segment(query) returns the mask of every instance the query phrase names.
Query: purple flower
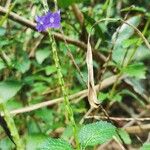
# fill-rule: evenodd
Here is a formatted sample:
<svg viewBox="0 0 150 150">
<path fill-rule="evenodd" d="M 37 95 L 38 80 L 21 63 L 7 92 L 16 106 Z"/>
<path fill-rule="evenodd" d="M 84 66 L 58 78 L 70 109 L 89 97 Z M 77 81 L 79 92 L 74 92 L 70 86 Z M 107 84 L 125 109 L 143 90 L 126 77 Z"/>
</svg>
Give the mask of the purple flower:
<svg viewBox="0 0 150 150">
<path fill-rule="evenodd" d="M 53 13 L 51 12 L 47 12 L 45 15 L 41 16 L 37 16 L 36 19 L 37 24 L 36 28 L 38 31 L 39 32 L 44 31 L 48 28 L 59 28 L 61 26 L 60 23 L 61 19 L 60 14 L 60 10 L 57 11 Z"/>
<path fill-rule="evenodd" d="M 45 31 L 46 30 L 45 21 L 45 16 L 37 16 L 35 19 L 37 23 L 36 30 L 37 28 L 38 32 Z"/>
<path fill-rule="evenodd" d="M 50 28 L 60 28 L 61 25 L 60 24 L 61 19 L 60 14 L 60 10 L 57 11 L 53 13 L 49 13 L 47 14 L 48 22 L 47 27 Z"/>
</svg>

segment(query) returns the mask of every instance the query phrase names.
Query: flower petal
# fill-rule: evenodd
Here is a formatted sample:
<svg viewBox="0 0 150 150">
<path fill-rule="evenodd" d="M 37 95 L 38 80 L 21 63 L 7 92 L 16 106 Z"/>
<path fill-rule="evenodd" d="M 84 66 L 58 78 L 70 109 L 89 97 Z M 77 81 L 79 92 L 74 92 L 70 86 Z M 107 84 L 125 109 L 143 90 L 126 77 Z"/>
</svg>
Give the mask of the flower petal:
<svg viewBox="0 0 150 150">
<path fill-rule="evenodd" d="M 60 10 L 57 11 L 53 13 L 49 11 L 44 15 L 42 16 L 36 16 L 35 21 L 36 19 L 37 24 L 36 28 L 39 32 L 44 31 L 48 28 L 59 28 L 61 23 L 61 21 Z"/>
</svg>

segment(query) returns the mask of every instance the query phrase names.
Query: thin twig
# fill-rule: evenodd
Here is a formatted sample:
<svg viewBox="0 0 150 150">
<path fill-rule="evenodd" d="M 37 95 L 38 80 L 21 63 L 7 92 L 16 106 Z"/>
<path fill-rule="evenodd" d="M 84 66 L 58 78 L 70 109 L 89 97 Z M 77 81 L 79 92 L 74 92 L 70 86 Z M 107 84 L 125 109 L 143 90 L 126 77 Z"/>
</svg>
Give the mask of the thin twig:
<svg viewBox="0 0 150 150">
<path fill-rule="evenodd" d="M 123 146 L 121 142 L 120 144 L 120 141 L 115 137 L 113 137 L 113 138 L 117 144 L 118 144 L 121 149 L 122 150 L 126 150 Z"/>
<path fill-rule="evenodd" d="M 21 108 L 14 110 L 13 109 L 10 113 L 14 115 L 24 113 L 33 111 L 44 107 L 53 105 L 58 103 L 63 102 L 64 98 L 63 100 L 63 97 L 61 97 L 56 99 L 50 100 L 43 102 L 33 105 Z M 102 83 L 101 88 L 100 90 L 104 89 L 112 85 L 116 79 L 116 75 L 114 76 L 113 76 L 103 80 Z M 84 90 L 69 96 L 69 100 L 72 100 L 84 95 L 84 97 L 87 97 L 87 90 L 88 89 Z M 99 85 L 96 85 L 95 88 L 98 93 L 98 89 Z M 124 78 L 123 76 L 122 79 Z M 3 115 L 2 113 L 1 115 Z"/>
<path fill-rule="evenodd" d="M 146 121 L 150 121 L 150 118 L 129 118 L 115 117 L 109 117 L 110 120 L 117 121 L 134 121 L 132 120 L 138 121 L 142 121 L 140 122 Z M 102 119 L 106 120 L 108 118 L 105 116 L 86 116 L 85 119 L 91 119 L 102 120 Z"/>
<path fill-rule="evenodd" d="M 29 58 L 31 58 L 35 56 L 35 51 L 40 44 L 42 40 L 44 37 L 44 35 L 40 35 L 38 38 L 37 42 L 35 43 L 31 50 L 29 54 Z"/>
<path fill-rule="evenodd" d="M 5 6 L 6 9 L 8 9 L 11 3 L 11 0 L 7 0 Z"/>
<path fill-rule="evenodd" d="M 66 39 L 65 40 L 65 36 L 62 28 L 60 30 L 63 37 L 66 49 L 67 49 L 68 55 L 70 58 L 73 64 L 79 73 L 80 76 L 82 80 L 85 84 L 86 85 L 87 85 L 83 75 L 81 71 L 74 58 L 69 47 Z"/>
<path fill-rule="evenodd" d="M 83 124 L 83 123 L 85 119 L 85 117 L 86 119 L 89 115 L 94 109 L 95 108 L 91 107 L 82 118 L 79 123 L 79 124 Z"/>
<path fill-rule="evenodd" d="M 134 118 L 132 119 L 134 120 L 132 120 L 125 125 L 124 126 L 123 128 L 125 128 L 133 125 L 137 120 L 135 120 L 145 115 L 148 111 L 149 110 L 144 110 L 146 111 L 142 111 L 137 117 L 136 115 L 136 119 Z"/>
<path fill-rule="evenodd" d="M 128 127 L 125 128 L 126 131 L 131 134 L 138 134 L 148 131 L 150 131 L 150 124 L 146 124 L 144 125 L 140 125 L 139 127 L 139 125 Z"/>
</svg>

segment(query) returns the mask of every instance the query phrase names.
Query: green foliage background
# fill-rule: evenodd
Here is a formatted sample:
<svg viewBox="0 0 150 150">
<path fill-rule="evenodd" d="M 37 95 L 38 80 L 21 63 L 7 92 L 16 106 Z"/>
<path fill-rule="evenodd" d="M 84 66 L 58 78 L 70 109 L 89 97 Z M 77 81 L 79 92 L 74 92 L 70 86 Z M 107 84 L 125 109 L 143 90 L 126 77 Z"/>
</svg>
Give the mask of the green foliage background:
<svg viewBox="0 0 150 150">
<path fill-rule="evenodd" d="M 109 115 L 117 118 L 129 118 L 134 120 L 135 116 L 139 117 L 142 112 L 148 110 L 150 101 L 150 81 L 150 50 L 142 39 L 133 28 L 126 24 L 119 21 L 111 22 L 108 20 L 96 24 L 91 32 L 91 28 L 95 22 L 105 18 L 121 19 L 125 20 L 139 30 L 149 43 L 150 39 L 150 13 L 149 9 L 150 5 L 149 0 L 140 1 L 130 0 L 122 0 L 118 1 L 108 0 L 58 0 L 58 6 L 61 11 L 61 24 L 64 34 L 58 29 L 54 30 L 54 34 L 58 33 L 62 35 L 62 40 L 56 38 L 57 48 L 65 82 L 69 95 L 77 93 L 88 88 L 84 81 L 88 82 L 88 73 L 86 63 L 86 50 L 88 34 L 91 34 L 91 45 L 93 49 L 93 61 L 95 84 L 99 84 L 102 81 L 114 75 L 123 76 L 123 80 L 118 79 L 114 83 L 97 93 L 99 101 Z M 69 150 L 77 148 L 74 142 L 68 143 L 73 135 L 72 127 L 66 117 L 67 112 L 63 103 L 58 100 L 52 104 L 44 106 L 39 109 L 28 110 L 29 106 L 35 106 L 42 104 L 47 101 L 52 102 L 57 98 L 62 97 L 61 89 L 57 79 L 57 69 L 54 64 L 48 36 L 40 33 L 32 29 L 27 25 L 23 25 L 9 17 L 9 14 L 3 14 L 1 8 L 6 8 L 17 14 L 31 23 L 35 21 L 35 16 L 43 14 L 44 12 L 42 1 L 38 0 L 34 1 L 30 0 L 19 0 L 8 2 L 9 8 L 5 7 L 6 1 L 0 0 L 0 103 L 5 105 L 8 111 L 12 114 L 19 110 L 18 115 L 13 116 L 17 128 L 22 141 L 26 149 Z M 88 101 L 87 94 L 83 94 L 71 99 L 71 106 L 78 129 L 78 140 L 81 149 L 98 149 L 102 144 L 112 140 L 112 145 L 108 149 L 117 141 L 123 145 L 125 144 L 128 148 L 145 149 L 150 149 L 147 139 L 148 135 L 143 132 L 139 134 L 120 129 L 124 127 L 129 121 L 110 120 L 106 114 L 99 108 L 91 112 L 88 118 L 84 118 L 84 122 L 81 126 L 79 122 L 90 108 Z M 14 149 L 15 145 L 9 139 L 2 128 L 0 128 L 0 149 L 5 150 Z M 84 19 L 83 25 L 76 15 L 74 9 L 76 5 Z M 49 8 L 53 10 L 54 6 L 53 1 L 48 1 Z M 149 124 L 149 120 L 140 123 L 141 126 Z M 110 59 L 106 62 L 101 58 L 100 55 Z M 68 53 L 68 48 L 73 57 L 73 61 Z M 101 122 L 96 119 L 92 116 L 99 116 Z M 145 113 L 143 117 L 149 117 L 149 113 Z M 133 125 L 137 126 L 139 123 L 135 121 Z M 66 35 L 67 44 L 63 39 Z M 80 70 L 75 67 L 74 61 Z M 92 140 L 90 136 L 93 135 Z M 14 3 L 15 5 L 11 8 Z"/>
</svg>

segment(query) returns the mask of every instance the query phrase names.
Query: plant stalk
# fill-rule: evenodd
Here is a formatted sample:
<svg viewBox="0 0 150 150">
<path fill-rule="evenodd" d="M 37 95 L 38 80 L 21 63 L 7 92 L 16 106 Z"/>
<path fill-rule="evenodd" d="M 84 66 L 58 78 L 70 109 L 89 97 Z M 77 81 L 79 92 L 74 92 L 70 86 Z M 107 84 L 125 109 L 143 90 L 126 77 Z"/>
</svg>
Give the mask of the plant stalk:
<svg viewBox="0 0 150 150">
<path fill-rule="evenodd" d="M 59 83 L 60 84 L 64 99 L 64 103 L 66 108 L 67 116 L 67 118 L 70 122 L 73 128 L 74 137 L 76 141 L 77 147 L 79 147 L 78 141 L 77 138 L 77 127 L 74 119 L 74 115 L 71 107 L 70 104 L 68 96 L 67 89 L 66 89 L 62 73 L 60 64 L 58 55 L 57 50 L 56 42 L 55 41 L 53 35 L 51 35 L 50 31 L 48 31 L 49 37 L 51 44 L 52 51 L 53 57 L 57 71 L 57 75 Z"/>
<path fill-rule="evenodd" d="M 10 131 L 12 137 L 14 142 L 16 145 L 16 150 L 24 150 L 24 147 L 19 136 L 19 133 L 18 132 L 13 118 L 10 114 L 5 105 L 6 104 L 2 104 L 0 105 L 4 114 L 4 118 Z"/>
<path fill-rule="evenodd" d="M 56 43 L 53 35 L 52 35 L 50 30 L 47 30 L 48 33 L 51 46 L 53 58 L 54 60 L 55 66 L 57 70 L 57 76 L 59 83 L 60 84 L 64 99 L 64 103 L 66 108 L 67 118 L 67 120 L 69 120 L 71 125 L 73 129 L 73 133 L 77 148 L 79 150 L 80 148 L 77 136 L 77 128 L 74 118 L 74 116 L 72 108 L 71 108 L 68 96 L 67 90 L 65 86 L 65 82 L 64 81 L 62 72 L 60 63 L 58 54 L 57 49 Z M 43 11 L 47 12 L 48 11 L 47 8 L 48 10 L 48 5 L 46 0 L 42 0 L 43 4 L 45 10 Z M 57 11 L 57 0 L 54 0 L 55 6 L 55 11 Z"/>
</svg>

